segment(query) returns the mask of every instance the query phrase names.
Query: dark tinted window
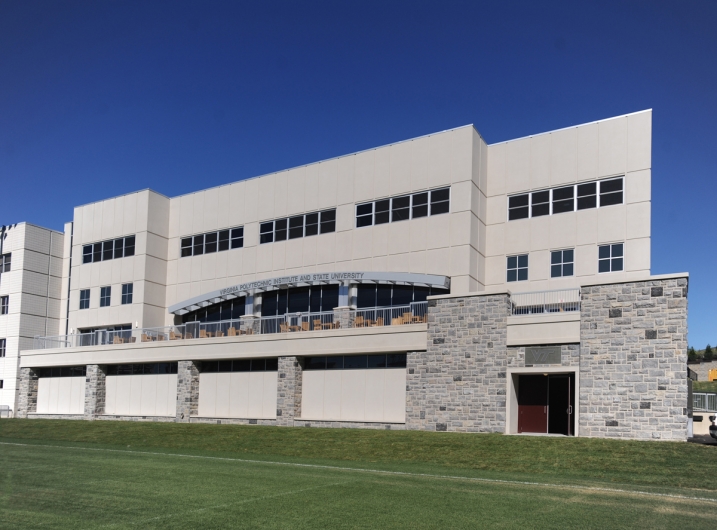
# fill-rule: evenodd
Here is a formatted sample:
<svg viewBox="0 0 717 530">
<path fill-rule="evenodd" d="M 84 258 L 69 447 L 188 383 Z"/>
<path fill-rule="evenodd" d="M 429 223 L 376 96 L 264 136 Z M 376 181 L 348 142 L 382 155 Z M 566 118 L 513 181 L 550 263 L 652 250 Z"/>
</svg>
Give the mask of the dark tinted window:
<svg viewBox="0 0 717 530">
<path fill-rule="evenodd" d="M 289 239 L 293 239 L 300 238 L 304 236 L 304 215 L 300 216 L 296 216 L 289 219 Z"/>
<path fill-rule="evenodd" d="M 532 193 L 531 206 L 531 217 L 535 217 L 542 216 L 550 214 L 550 206 L 549 202 L 550 196 L 550 191 L 542 191 L 538 192 Z"/>
<path fill-rule="evenodd" d="M 574 186 L 570 186 L 568 187 L 553 189 L 553 214 L 568 212 L 574 211 Z"/>
<path fill-rule="evenodd" d="M 384 224 L 390 222 L 390 214 L 389 210 L 390 206 L 390 199 L 386 199 L 384 200 L 376 201 L 374 205 L 374 224 Z"/>
<path fill-rule="evenodd" d="M 408 220 L 410 217 L 410 196 L 405 196 L 403 197 L 393 198 L 392 203 L 392 221 L 394 222 L 404 220 Z"/>
</svg>

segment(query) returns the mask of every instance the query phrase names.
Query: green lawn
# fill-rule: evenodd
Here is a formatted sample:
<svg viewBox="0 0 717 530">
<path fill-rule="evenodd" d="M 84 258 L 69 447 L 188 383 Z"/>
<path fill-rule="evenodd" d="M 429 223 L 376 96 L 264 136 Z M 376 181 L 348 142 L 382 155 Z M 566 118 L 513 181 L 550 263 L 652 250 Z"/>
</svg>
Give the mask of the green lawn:
<svg viewBox="0 0 717 530">
<path fill-rule="evenodd" d="M 693 381 L 693 392 L 717 393 L 717 381 Z"/>
<path fill-rule="evenodd" d="M 241 426 L 35 420 L 0 420 L 0 528 L 93 528 L 97 527 L 136 528 L 258 527 L 281 528 L 473 528 L 483 526 L 507 528 L 597 528 L 620 527 L 667 528 L 714 528 L 714 514 L 717 509 L 717 448 L 690 444 L 466 434 Z"/>
</svg>

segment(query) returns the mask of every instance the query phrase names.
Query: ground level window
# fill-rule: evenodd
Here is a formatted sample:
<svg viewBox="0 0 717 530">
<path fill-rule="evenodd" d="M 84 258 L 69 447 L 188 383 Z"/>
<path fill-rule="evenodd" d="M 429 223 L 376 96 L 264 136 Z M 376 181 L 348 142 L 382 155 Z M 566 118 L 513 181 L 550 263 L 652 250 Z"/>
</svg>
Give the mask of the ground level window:
<svg viewBox="0 0 717 530">
<path fill-rule="evenodd" d="M 624 250 L 624 246 L 621 242 L 616 244 L 612 244 L 599 246 L 599 267 L 598 272 L 603 273 L 620 271 L 624 270 L 624 264 L 623 260 Z"/>
<path fill-rule="evenodd" d="M 567 249 L 565 250 L 551 251 L 551 278 L 573 276 L 574 272 L 574 249 Z"/>
<path fill-rule="evenodd" d="M 336 370 L 387 368 L 406 368 L 406 353 L 402 354 L 379 354 L 365 355 L 304 357 L 304 370 Z"/>
<path fill-rule="evenodd" d="M 528 280 L 528 255 L 507 256 L 507 282 L 524 281 Z"/>
</svg>

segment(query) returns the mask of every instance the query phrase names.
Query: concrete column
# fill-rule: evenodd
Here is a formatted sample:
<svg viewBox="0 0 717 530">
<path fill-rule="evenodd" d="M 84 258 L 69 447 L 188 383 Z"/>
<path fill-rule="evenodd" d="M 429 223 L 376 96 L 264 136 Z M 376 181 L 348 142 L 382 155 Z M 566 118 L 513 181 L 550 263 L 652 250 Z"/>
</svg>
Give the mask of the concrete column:
<svg viewBox="0 0 717 530">
<path fill-rule="evenodd" d="M 36 372 L 31 368 L 21 368 L 19 371 L 19 388 L 18 397 L 15 414 L 16 418 L 27 418 L 28 414 L 36 412 L 37 408 L 38 377 Z"/>
<path fill-rule="evenodd" d="M 350 287 L 348 282 L 344 282 L 339 285 L 339 299 L 338 303 L 339 307 L 348 307 L 350 304 L 349 295 Z"/>
<path fill-rule="evenodd" d="M 197 362 L 193 361 L 178 361 L 178 368 L 177 391 L 176 417 L 176 421 L 188 423 L 191 416 L 196 416 L 198 412 L 199 384 L 199 367 Z"/>
<path fill-rule="evenodd" d="M 245 298 L 245 316 L 255 316 L 255 296 L 252 294 L 248 294 Z"/>
<path fill-rule="evenodd" d="M 302 377 L 303 369 L 301 365 L 301 361 L 296 357 L 278 357 L 278 364 L 277 403 L 277 426 L 294 426 L 294 420 L 301 417 L 302 383 Z"/>
<path fill-rule="evenodd" d="M 106 384 L 106 370 L 105 366 L 95 365 L 87 365 L 86 369 L 85 392 L 84 419 L 89 420 L 94 420 L 99 415 L 104 414 L 105 410 Z"/>
</svg>

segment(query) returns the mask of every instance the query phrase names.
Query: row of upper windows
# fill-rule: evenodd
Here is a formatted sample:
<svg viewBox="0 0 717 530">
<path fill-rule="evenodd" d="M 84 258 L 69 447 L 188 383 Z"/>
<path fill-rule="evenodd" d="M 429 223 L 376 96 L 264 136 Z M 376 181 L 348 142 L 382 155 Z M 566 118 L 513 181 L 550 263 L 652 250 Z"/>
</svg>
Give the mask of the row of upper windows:
<svg viewBox="0 0 717 530">
<path fill-rule="evenodd" d="M 598 247 L 598 272 L 602 273 L 624 271 L 624 243 L 618 243 L 614 244 L 602 245 Z M 569 277 L 574 275 L 574 249 L 563 249 L 551 252 L 551 278 Z M 528 254 L 507 256 L 506 278 L 507 282 L 528 281 Z"/>
<path fill-rule="evenodd" d="M 181 239 L 181 257 L 206 254 L 243 247 L 243 241 L 244 231 L 243 227 L 237 227 L 235 228 L 217 231 L 186 237 Z"/>
<path fill-rule="evenodd" d="M 314 212 L 286 218 L 278 219 L 271 221 L 260 223 L 260 244 L 282 241 L 288 239 L 294 239 L 316 235 L 335 232 L 336 224 L 336 209 L 331 209 L 318 212 Z"/>
<path fill-rule="evenodd" d="M 356 228 L 395 222 L 447 213 L 450 209 L 450 188 L 442 188 L 429 191 L 383 199 L 367 203 L 357 204 L 356 209 Z"/>
<path fill-rule="evenodd" d="M 623 203 L 624 193 L 624 177 L 619 177 L 600 181 L 583 183 L 527 193 L 508 197 L 508 220 L 513 220 L 529 218 L 607 206 Z"/>
<path fill-rule="evenodd" d="M 126 257 L 134 256 L 135 252 L 135 235 L 132 235 L 111 240 L 89 244 L 83 246 L 83 264 L 104 261 Z"/>
<path fill-rule="evenodd" d="M 124 305 L 131 304 L 133 300 L 133 283 L 122 284 L 121 289 L 121 304 Z M 100 287 L 100 307 L 109 307 L 111 304 L 111 286 Z M 80 290 L 79 309 L 90 309 L 90 289 Z"/>
</svg>

